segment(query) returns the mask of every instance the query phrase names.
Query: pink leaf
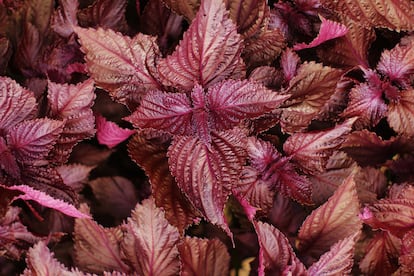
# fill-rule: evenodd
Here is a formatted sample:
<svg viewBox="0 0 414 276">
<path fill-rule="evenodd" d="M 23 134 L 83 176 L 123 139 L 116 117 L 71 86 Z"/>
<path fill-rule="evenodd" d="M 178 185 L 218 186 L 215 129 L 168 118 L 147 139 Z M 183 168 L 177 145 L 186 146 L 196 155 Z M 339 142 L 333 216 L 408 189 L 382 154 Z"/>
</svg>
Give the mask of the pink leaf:
<svg viewBox="0 0 414 276">
<path fill-rule="evenodd" d="M 66 161 L 74 146 L 83 139 L 91 137 L 95 134 L 94 118 L 92 108 L 95 97 L 93 81 L 90 79 L 75 85 L 54 83 L 49 81 L 48 86 L 48 97 L 50 108 L 49 117 L 65 120 L 65 125 L 61 136 L 57 142 L 57 144 L 51 155 L 58 161 L 62 162 Z"/>
<path fill-rule="evenodd" d="M 358 116 L 357 124 L 360 128 L 370 126 L 374 126 L 385 116 L 387 111 L 387 107 L 382 97 L 383 95 L 381 89 L 370 85 L 365 83 L 364 83 L 357 86 L 352 89 L 349 95 L 350 100 L 348 106 L 341 115 L 345 118 Z"/>
<path fill-rule="evenodd" d="M 322 21 L 320 28 L 318 36 L 311 42 L 309 44 L 303 43 L 301 43 L 294 45 L 293 49 L 297 51 L 300 50 L 304 49 L 313 48 L 329 40 L 335 39 L 336 38 L 341 37 L 347 34 L 348 30 L 346 26 L 340 23 L 334 21 L 328 20 L 321 16 L 320 15 L 321 23 Z"/>
<path fill-rule="evenodd" d="M 4 131 L 21 122 L 28 119 L 33 119 L 37 110 L 36 100 L 32 92 L 25 89 L 18 84 L 13 80 L 9 78 L 5 77 L 0 77 L 0 132 Z"/>
<path fill-rule="evenodd" d="M 23 163 L 31 163 L 35 161 L 44 159 L 46 157 L 57 141 L 62 131 L 64 122 L 45 118 L 45 119 L 26 120 L 14 126 L 10 131 L 6 138 L 10 148 L 14 153 L 16 158 Z"/>
<path fill-rule="evenodd" d="M 38 243 L 28 250 L 28 253 L 26 257 L 26 261 L 27 267 L 22 275 L 63 275 L 67 276 L 72 275 L 82 275 L 81 273 L 77 274 L 73 271 L 69 271 L 66 267 L 55 258 L 53 253 L 49 249 L 43 241 L 38 242 Z"/>
<path fill-rule="evenodd" d="M 106 118 L 100 115 L 96 115 L 96 125 L 97 131 L 96 135 L 99 143 L 107 146 L 110 148 L 116 147 L 119 144 L 126 140 L 136 131 L 128 129 L 119 127 L 116 123 L 112 122 L 106 120 Z"/>
<path fill-rule="evenodd" d="M 414 59 L 414 36 L 408 36 L 403 38 L 397 46 L 390 50 L 386 50 L 382 53 L 381 58 L 377 66 L 377 70 L 386 75 L 387 75 L 391 82 L 396 82 L 401 85 L 405 88 L 410 85 L 408 79 L 410 74 L 414 73 L 414 65 L 413 67 Z"/>
<path fill-rule="evenodd" d="M 68 37 L 74 32 L 73 27 L 78 25 L 77 17 L 77 13 L 79 4 L 78 0 L 59 0 L 60 5 L 53 15 L 51 21 L 51 27 L 55 32 L 64 37 Z"/>
<path fill-rule="evenodd" d="M 125 103 L 136 104 L 146 91 L 154 89 L 160 88 L 158 81 L 154 78 L 155 66 L 155 60 L 159 54 L 159 50 L 154 38 L 140 33 L 133 38 L 122 35 L 111 30 L 97 29 L 90 29 L 74 28 L 79 37 L 83 52 L 85 52 L 88 71 L 98 86 L 108 91 L 118 102 Z"/>
<path fill-rule="evenodd" d="M 137 205 L 131 216 L 125 226 L 126 232 L 123 240 L 121 246 L 127 260 L 139 275 L 177 275 L 180 269 L 179 252 L 177 247 L 179 240 L 179 234 L 177 229 L 169 224 L 165 218 L 163 211 L 155 206 L 154 200 L 150 198 Z"/>
<path fill-rule="evenodd" d="M 307 275 L 306 268 L 296 256 L 287 238 L 276 228 L 269 224 L 261 222 L 255 222 L 254 224 L 258 237 L 260 247 L 259 268 L 259 275 L 282 275 L 283 272 L 289 272 L 293 275 Z"/>
<path fill-rule="evenodd" d="M 387 120 L 392 128 L 400 134 L 410 136 L 414 135 L 414 118 L 413 120 L 414 112 L 414 99 L 413 101 L 414 93 L 414 88 L 409 88 L 411 89 L 401 91 L 399 96 L 399 100 L 396 102 L 391 102 L 389 106 Z"/>
<path fill-rule="evenodd" d="M 186 276 L 214 276 L 229 275 L 230 256 L 225 245 L 219 239 L 211 239 L 211 240 L 194 237 L 185 237 L 183 241 L 179 246 L 180 256 L 182 264 L 181 275 Z"/>
<path fill-rule="evenodd" d="M 289 82 L 296 74 L 297 70 L 299 66 L 300 60 L 299 56 L 290 48 L 287 48 L 283 53 L 281 56 L 281 64 L 284 76 L 286 82 Z"/>
<path fill-rule="evenodd" d="M 63 213 L 69 216 L 77 218 L 90 218 L 90 216 L 83 213 L 76 209 L 74 206 L 59 199 L 54 198 L 41 191 L 37 190 L 25 185 L 16 185 L 8 187 L 0 184 L 4 188 L 11 190 L 15 190 L 24 193 L 14 198 L 14 200 L 20 199 L 27 200 L 32 200 L 38 202 L 40 205 L 54 209 Z"/>
<path fill-rule="evenodd" d="M 126 119 L 136 127 L 143 128 L 151 128 L 166 131 L 175 135 L 191 135 L 192 131 L 191 120 L 193 110 L 192 109 L 190 101 L 187 95 L 182 93 L 166 93 L 156 90 L 148 94 L 142 99 L 141 104 L 135 112 Z"/>
<path fill-rule="evenodd" d="M 356 240 L 360 233 L 356 233 L 346 238 L 339 241 L 333 245 L 329 251 L 322 255 L 320 259 L 309 268 L 308 272 L 309 276 L 330 275 L 350 275 L 353 266 L 354 260 L 353 261 Z"/>
<path fill-rule="evenodd" d="M 76 264 L 82 269 L 92 272 L 100 273 L 106 270 L 116 270 L 124 272 L 129 272 L 129 268 L 122 260 L 120 243 L 123 238 L 123 233 L 120 226 L 112 228 L 105 228 L 98 224 L 92 219 L 75 219 L 74 235 L 75 239 L 74 246 Z M 87 211 L 86 206 L 81 206 L 83 210 Z"/>
<path fill-rule="evenodd" d="M 360 230 L 362 223 L 358 217 L 359 211 L 359 204 L 353 175 L 350 175 L 341 185 L 327 202 L 312 212 L 303 223 L 299 231 L 298 238 L 298 248 L 305 257 L 306 264 L 311 264 L 316 260 L 333 245 L 340 240 L 345 238 Z"/>
<path fill-rule="evenodd" d="M 345 139 L 345 137 L 352 129 L 352 125 L 356 120 L 352 118 L 333 128 L 328 130 L 305 133 L 296 133 L 289 137 L 283 146 L 284 151 L 306 171 L 307 171 L 311 174 L 317 171 L 323 172 L 327 161 L 332 152 L 338 148 Z"/>
<path fill-rule="evenodd" d="M 368 244 L 366 248 L 366 252 L 364 256 L 359 263 L 359 267 L 363 273 L 365 273 L 368 275 L 391 275 L 397 268 L 398 257 L 400 254 L 401 244 L 401 240 L 395 236 L 388 232 L 384 231 L 379 231 L 381 232 L 376 232 L 372 240 Z"/>
<path fill-rule="evenodd" d="M 184 192 L 196 208 L 198 208 L 209 221 L 220 226 L 230 235 L 230 231 L 225 221 L 223 211 L 226 200 L 231 191 L 233 183 L 237 182 L 240 173 L 244 162 L 243 137 L 243 133 L 239 130 L 235 130 L 218 133 L 212 131 L 212 140 L 211 144 L 206 144 L 197 138 L 189 137 L 176 137 L 169 149 L 168 154 L 171 174 L 176 178 L 178 185 Z"/>
<path fill-rule="evenodd" d="M 289 97 L 288 95 L 280 95 L 268 89 L 257 83 L 245 81 L 239 81 L 229 80 L 214 85 L 209 88 L 207 93 L 208 103 L 212 124 L 213 127 L 218 130 L 230 129 L 238 124 L 244 119 L 250 119 L 258 117 L 277 108 L 281 103 Z"/>
<path fill-rule="evenodd" d="M 76 191 L 79 191 L 83 189 L 83 184 L 86 183 L 88 178 L 89 174 L 94 167 L 92 166 L 87 166 L 80 164 L 69 164 L 65 165 L 62 165 L 56 168 L 57 171 L 62 179 L 64 184 L 70 187 Z"/>
<path fill-rule="evenodd" d="M 214 0 L 210 1 L 202 1 L 201 6 L 197 14 L 174 53 L 166 58 L 161 60 L 158 65 L 160 76 L 164 85 L 178 87 L 188 91 L 192 89 L 195 83 L 199 83 L 202 87 L 208 87 L 213 84 L 229 78 L 237 79 L 243 77 L 244 73 L 244 63 L 240 56 L 242 49 L 242 40 L 240 36 L 237 32 L 236 27 L 229 17 L 224 4 L 221 0 Z"/>
<path fill-rule="evenodd" d="M 411 272 L 411 273 L 414 272 L 414 228 L 406 233 L 402 239 L 401 257 L 400 255 L 399 260 L 399 261 L 402 266 L 404 270 Z"/>
</svg>

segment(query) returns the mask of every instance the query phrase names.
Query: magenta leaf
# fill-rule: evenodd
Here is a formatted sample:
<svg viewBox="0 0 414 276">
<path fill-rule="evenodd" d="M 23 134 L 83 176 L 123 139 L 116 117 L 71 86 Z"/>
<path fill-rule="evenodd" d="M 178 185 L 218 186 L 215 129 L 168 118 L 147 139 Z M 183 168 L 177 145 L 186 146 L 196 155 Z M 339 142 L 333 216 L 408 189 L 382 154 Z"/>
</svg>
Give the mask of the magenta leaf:
<svg viewBox="0 0 414 276">
<path fill-rule="evenodd" d="M 320 16 L 321 22 L 322 22 L 320 28 L 318 36 L 311 42 L 309 44 L 303 43 L 301 43 L 294 45 L 293 49 L 297 51 L 298 50 L 306 49 L 315 47 L 329 40 L 335 39 L 336 38 L 341 37 L 347 34 L 348 30 L 346 26 L 340 23 L 323 18 L 325 17 Z"/>
<path fill-rule="evenodd" d="M 299 231 L 297 247 L 303 256 L 306 264 L 311 264 L 316 260 L 333 245 L 337 242 L 348 237 L 361 229 L 362 223 L 358 216 L 359 212 L 359 203 L 353 174 L 351 174 L 341 185 L 328 200 L 328 201 L 312 212 L 304 221 Z"/>
<path fill-rule="evenodd" d="M 6 138 L 8 146 L 20 162 L 30 164 L 36 161 L 44 159 L 49 153 L 57 141 L 63 129 L 64 122 L 45 118 L 45 119 L 26 120 L 14 126 L 10 131 Z"/>
<path fill-rule="evenodd" d="M 230 231 L 225 221 L 223 211 L 225 202 L 231 191 L 232 187 L 238 180 L 239 175 L 241 172 L 245 154 L 243 148 L 243 135 L 242 130 L 237 130 L 216 133 L 215 131 L 211 133 L 212 144 L 205 144 L 200 139 L 191 137 L 183 137 L 179 136 L 175 138 L 168 152 L 170 171 L 177 181 L 178 185 L 185 193 L 196 208 L 200 210 L 205 217 L 212 223 L 221 226 L 230 236 Z"/>
<path fill-rule="evenodd" d="M 355 244 L 360 233 L 357 233 L 339 241 L 333 245 L 329 251 L 322 255 L 320 259 L 309 268 L 308 272 L 310 276 L 327 275 L 347 275 L 351 274 L 352 267 L 354 262 L 353 258 L 354 256 Z"/>
<path fill-rule="evenodd" d="M 177 228 L 171 226 L 165 218 L 162 210 L 156 207 L 154 200 L 150 198 L 137 205 L 127 223 L 124 227 L 126 230 L 125 236 L 121 244 L 121 247 L 126 258 L 125 261 L 129 263 L 139 275 L 177 275 L 180 268 L 178 245 L 179 239 L 179 234 Z"/>
<path fill-rule="evenodd" d="M 151 128 L 166 131 L 175 135 L 191 135 L 192 131 L 191 121 L 193 110 L 189 99 L 187 95 L 182 93 L 166 93 L 156 90 L 154 90 L 143 98 L 139 107 L 131 116 L 127 117 L 127 120 L 131 122 L 135 127 L 142 128 Z"/>
<path fill-rule="evenodd" d="M 258 274 L 263 276 L 266 275 L 281 275 L 285 272 L 294 275 L 308 275 L 305 267 L 302 263 L 296 256 L 287 238 L 276 228 L 269 224 L 261 222 L 255 222 L 254 224 L 256 232 L 257 233 L 260 247 L 259 256 L 259 269 Z"/>
<path fill-rule="evenodd" d="M 110 148 L 116 147 L 119 144 L 126 140 L 136 131 L 128 129 L 119 127 L 116 123 L 106 120 L 106 118 L 100 115 L 96 115 L 96 126 L 97 130 L 96 135 L 99 143 L 107 146 Z"/>
<path fill-rule="evenodd" d="M 108 270 L 110 271 L 115 270 L 125 272 L 129 272 L 129 267 L 122 261 L 121 248 L 120 243 L 123 238 L 123 234 L 121 227 L 105 228 L 98 224 L 92 219 L 76 219 L 75 222 L 74 232 L 75 240 L 74 247 L 76 264 L 81 268 L 88 271 L 98 273 Z M 81 206 L 83 210 L 87 211 L 86 206 Z"/>
<path fill-rule="evenodd" d="M 244 76 L 244 63 L 240 56 L 242 49 L 242 40 L 240 36 L 237 32 L 236 26 L 228 16 L 228 12 L 225 7 L 224 3 L 220 0 L 214 0 L 210 1 L 202 1 L 200 8 L 192 22 L 189 28 L 185 33 L 183 39 L 172 55 L 160 60 L 158 67 L 159 73 L 163 84 L 167 86 L 173 86 L 188 91 L 192 89 L 195 83 L 197 83 L 204 87 L 208 87 L 213 84 L 229 78 L 238 79 Z"/>
<path fill-rule="evenodd" d="M 127 103 L 135 105 L 145 93 L 149 90 L 160 88 L 158 82 L 154 77 L 155 67 L 155 60 L 159 54 L 159 50 L 156 44 L 155 38 L 139 33 L 133 39 L 110 30 L 98 29 L 89 29 L 75 28 L 85 55 L 88 71 L 98 86 L 106 90 L 118 101 L 125 104 Z"/>
<path fill-rule="evenodd" d="M 32 92 L 23 88 L 13 80 L 9 78 L 5 77 L 0 77 L 0 133 L 25 120 L 34 118 L 37 110 L 36 100 Z"/>
<path fill-rule="evenodd" d="M 283 53 L 281 56 L 281 64 L 284 76 L 286 82 L 288 82 L 296 75 L 298 67 L 299 67 L 300 59 L 298 55 L 290 48 L 287 48 Z"/>
<path fill-rule="evenodd" d="M 69 216 L 77 218 L 90 218 L 90 216 L 83 213 L 76 209 L 74 206 L 59 199 L 54 198 L 43 192 L 32 188 L 26 185 L 16 185 L 7 187 L 1 184 L 0 185 L 4 188 L 21 192 L 24 194 L 15 197 L 14 200 L 20 199 L 25 200 L 32 200 L 38 202 L 40 205 L 54 209 L 63 213 Z"/>
<path fill-rule="evenodd" d="M 219 276 L 224 275 L 228 275 L 230 260 L 230 256 L 225 245 L 219 239 L 203 239 L 195 237 L 185 237 L 183 241 L 179 246 L 180 257 L 182 265 L 181 271 L 181 275 Z"/>
<path fill-rule="evenodd" d="M 346 135 L 352 130 L 352 126 L 355 121 L 354 117 L 331 129 L 306 133 L 296 133 L 289 137 L 283 146 L 285 152 L 306 171 L 307 171 L 311 174 L 315 173 L 316 171 L 323 172 L 325 168 L 328 159 L 334 150 L 338 149 L 341 144 L 345 139 Z"/>
</svg>

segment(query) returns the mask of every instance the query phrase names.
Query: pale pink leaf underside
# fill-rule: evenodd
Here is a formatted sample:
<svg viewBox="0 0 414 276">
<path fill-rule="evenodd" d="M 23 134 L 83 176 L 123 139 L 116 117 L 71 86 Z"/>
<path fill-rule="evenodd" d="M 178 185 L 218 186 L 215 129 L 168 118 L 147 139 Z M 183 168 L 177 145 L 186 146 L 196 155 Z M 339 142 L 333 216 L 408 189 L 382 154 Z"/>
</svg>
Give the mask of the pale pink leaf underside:
<svg viewBox="0 0 414 276">
<path fill-rule="evenodd" d="M 63 201 L 59 199 L 56 199 L 41 191 L 32 188 L 26 185 L 16 185 L 7 187 L 0 184 L 4 188 L 21 192 L 24 194 L 15 197 L 14 200 L 20 199 L 27 200 L 32 200 L 37 202 L 41 205 L 50 208 L 54 209 L 74 218 L 90 218 L 90 216 L 81 212 L 72 205 Z"/>
<path fill-rule="evenodd" d="M 102 115 L 96 115 L 96 127 L 97 129 L 96 136 L 100 144 L 108 146 L 110 148 L 116 147 L 119 144 L 126 140 L 136 132 L 133 130 L 119 127 L 116 123 L 107 120 Z"/>
<path fill-rule="evenodd" d="M 208 87 L 214 83 L 230 78 L 237 79 L 243 77 L 244 65 L 243 61 L 240 56 L 242 49 L 242 41 L 241 36 L 237 33 L 236 26 L 228 16 L 228 12 L 225 8 L 224 3 L 220 0 L 202 1 L 200 9 L 191 24 L 189 28 L 185 33 L 183 39 L 173 54 L 159 61 L 158 68 L 161 80 L 164 85 L 178 87 L 188 91 L 192 89 L 195 83 L 197 83 L 204 87 Z"/>
<path fill-rule="evenodd" d="M 179 240 L 179 232 L 174 226 L 170 225 L 165 218 L 162 210 L 156 207 L 154 200 L 151 198 L 143 201 L 142 204 L 138 204 L 134 210 L 125 227 L 127 230 L 125 237 L 121 244 L 122 249 L 128 261 L 139 275 L 158 275 L 162 276 L 167 275 L 177 275 L 180 269 L 179 252 L 177 247 Z"/>
<path fill-rule="evenodd" d="M 322 21 L 319 32 L 318 36 L 311 42 L 309 44 L 303 43 L 301 43 L 294 45 L 293 49 L 297 51 L 298 50 L 306 49 L 315 47 L 329 40 L 331 40 L 346 35 L 348 31 L 346 26 L 340 23 L 323 18 L 325 17 L 320 16 L 321 21 Z"/>
</svg>

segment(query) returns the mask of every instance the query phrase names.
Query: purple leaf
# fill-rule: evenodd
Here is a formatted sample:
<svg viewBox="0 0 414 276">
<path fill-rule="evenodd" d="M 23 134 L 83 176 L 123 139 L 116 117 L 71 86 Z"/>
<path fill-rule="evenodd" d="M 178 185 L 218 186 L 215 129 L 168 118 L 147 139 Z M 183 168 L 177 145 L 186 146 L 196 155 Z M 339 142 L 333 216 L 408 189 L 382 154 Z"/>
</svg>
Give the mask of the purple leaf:
<svg viewBox="0 0 414 276">
<path fill-rule="evenodd" d="M 309 276 L 330 275 L 347 275 L 351 274 L 352 269 L 354 261 L 353 257 L 354 257 L 355 244 L 360 233 L 356 233 L 346 238 L 339 241 L 332 246 L 329 251 L 322 255 L 320 259 L 309 268 L 308 272 Z"/>
<path fill-rule="evenodd" d="M 63 37 L 68 38 L 74 31 L 73 27 L 78 25 L 77 14 L 79 4 L 78 0 L 60 0 L 59 2 L 60 6 L 58 8 L 53 14 L 51 21 L 51 28 L 57 33 Z"/>
<path fill-rule="evenodd" d="M 240 129 L 218 133 L 212 132 L 212 140 L 211 144 L 205 144 L 199 138 L 177 136 L 174 140 L 168 151 L 170 170 L 172 174 L 176 179 L 179 186 L 187 196 L 193 204 L 211 223 L 219 225 L 230 237 L 230 231 L 225 221 L 223 211 L 226 200 L 231 191 L 232 187 L 237 181 L 244 162 L 243 138 L 244 136 Z"/>
<path fill-rule="evenodd" d="M 74 231 L 75 240 L 74 247 L 76 264 L 81 268 L 88 271 L 98 273 L 108 270 L 116 270 L 124 272 L 129 272 L 129 267 L 121 260 L 121 250 L 120 243 L 123 238 L 123 234 L 121 227 L 109 228 L 105 228 L 98 224 L 92 219 L 76 219 Z M 86 207 L 82 206 L 85 211 Z"/>
<path fill-rule="evenodd" d="M 8 146 L 20 162 L 29 164 L 44 159 L 49 153 L 57 141 L 63 129 L 64 122 L 45 118 L 45 119 L 26 120 L 14 126 L 10 131 L 6 138 Z"/>
<path fill-rule="evenodd" d="M 182 243 L 179 245 L 180 257 L 182 264 L 181 275 L 190 276 L 215 276 L 228 275 L 229 272 L 230 256 L 225 245 L 219 239 L 211 239 L 211 240 L 194 237 L 185 237 Z"/>
<path fill-rule="evenodd" d="M 298 250 L 305 256 L 305 264 L 311 264 L 316 260 L 333 245 L 340 240 L 348 237 L 361 229 L 362 223 L 358 216 L 359 212 L 359 203 L 353 174 L 351 174 L 341 185 L 328 200 L 328 201 L 312 212 L 304 221 L 299 231 L 297 244 Z"/>
<path fill-rule="evenodd" d="M 332 152 L 338 148 L 345 139 L 347 134 L 352 130 L 352 125 L 355 121 L 354 117 L 331 129 L 306 133 L 296 133 L 289 137 L 283 146 L 285 152 L 306 171 L 312 174 L 318 171 L 323 173 L 328 159 Z"/>
<path fill-rule="evenodd" d="M 98 86 L 108 91 L 114 99 L 122 103 L 136 105 L 147 90 L 161 88 L 154 76 L 155 68 L 155 61 L 159 54 L 159 50 L 154 37 L 138 33 L 133 39 L 110 30 L 98 29 L 90 29 L 74 28 L 79 37 L 80 41 L 87 65 L 88 71 Z"/>
<path fill-rule="evenodd" d="M 291 79 L 296 75 L 298 67 L 299 67 L 300 59 L 298 55 L 290 48 L 287 48 L 283 53 L 281 56 L 281 64 L 284 76 L 286 82 L 290 82 Z"/>
<path fill-rule="evenodd" d="M 32 119 L 34 118 L 37 111 L 36 99 L 31 91 L 25 89 L 18 84 L 13 80 L 9 78 L 5 77 L 0 77 L 0 133 L 6 131 L 13 126 L 25 120 Z"/>
<path fill-rule="evenodd" d="M 96 115 L 96 126 L 97 130 L 96 135 L 99 143 L 107 146 L 110 148 L 116 147 L 119 144 L 126 140 L 136 131 L 128 129 L 119 127 L 116 123 L 112 122 L 106 120 L 106 118 L 100 115 Z"/>
<path fill-rule="evenodd" d="M 242 40 L 240 36 L 237 32 L 236 27 L 230 18 L 224 4 L 221 0 L 214 0 L 210 1 L 202 1 L 201 6 L 196 16 L 192 22 L 189 28 L 185 33 L 183 39 L 172 55 L 160 61 L 158 65 L 159 74 L 163 84 L 167 86 L 173 86 L 189 92 L 196 83 L 206 88 L 213 84 L 229 78 L 237 79 L 244 76 L 244 63 L 240 56 L 242 48 Z"/>
<path fill-rule="evenodd" d="M 318 36 L 311 42 L 309 44 L 303 43 L 301 43 L 294 45 L 293 49 L 297 51 L 300 50 L 304 49 L 313 48 L 329 40 L 335 39 L 336 38 L 341 37 L 347 34 L 348 30 L 346 26 L 340 23 L 334 21 L 328 20 L 321 16 L 320 15 L 321 23 L 321 24 Z"/>
<path fill-rule="evenodd" d="M 150 198 L 137 205 L 127 223 L 124 227 L 126 230 L 125 236 L 121 244 L 122 249 L 127 261 L 139 275 L 177 275 L 180 269 L 179 252 L 177 247 L 179 240 L 179 234 L 177 229 L 169 224 L 165 218 L 163 211 L 155 206 L 154 200 Z"/>
<path fill-rule="evenodd" d="M 38 202 L 40 205 L 54 209 L 63 213 L 69 216 L 77 218 L 90 218 L 90 216 L 83 213 L 76 209 L 74 206 L 59 199 L 54 198 L 43 192 L 32 188 L 26 185 L 16 185 L 8 187 L 0 184 L 1 187 L 11 190 L 22 192 L 23 194 L 15 197 L 14 200 L 20 199 L 25 200 L 32 200 Z"/>
<path fill-rule="evenodd" d="M 308 275 L 305 267 L 302 263 L 296 256 L 287 238 L 276 228 L 269 224 L 261 222 L 255 222 L 254 225 L 257 233 L 260 246 L 259 259 L 259 269 L 258 274 L 263 276 L 265 275 L 281 275 L 285 273 L 295 275 Z"/>
<path fill-rule="evenodd" d="M 88 166 L 80 164 L 68 164 L 66 165 L 62 165 L 56 168 L 57 171 L 62 179 L 63 183 L 71 188 L 76 191 L 80 191 L 82 190 L 84 185 L 87 181 L 89 174 L 94 168 L 93 166 Z"/>
<path fill-rule="evenodd" d="M 392 128 L 400 134 L 410 136 L 414 135 L 414 118 L 413 120 L 414 112 L 414 99 L 413 101 L 414 93 L 414 89 L 412 88 L 406 90 L 400 91 L 399 100 L 396 102 L 391 102 L 389 106 L 387 120 Z"/>
</svg>

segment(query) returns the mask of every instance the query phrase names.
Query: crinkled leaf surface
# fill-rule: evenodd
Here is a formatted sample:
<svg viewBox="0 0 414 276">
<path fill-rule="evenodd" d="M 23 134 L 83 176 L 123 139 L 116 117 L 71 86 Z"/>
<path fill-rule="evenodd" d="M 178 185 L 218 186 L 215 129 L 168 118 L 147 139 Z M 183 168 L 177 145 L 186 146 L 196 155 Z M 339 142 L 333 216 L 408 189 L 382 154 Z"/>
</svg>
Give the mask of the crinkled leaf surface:
<svg viewBox="0 0 414 276">
<path fill-rule="evenodd" d="M 38 160 L 41 160 L 45 158 L 51 150 L 62 132 L 64 123 L 63 121 L 53 120 L 44 118 L 42 119 L 26 120 L 14 126 L 10 131 L 6 138 L 7 143 L 9 147 L 20 162 L 29 164 Z"/>
<path fill-rule="evenodd" d="M 411 272 L 411 273 L 414 272 L 414 267 L 413 263 L 414 259 L 414 229 L 412 229 L 405 234 L 402 240 L 401 256 L 399 257 L 399 261 L 402 266 L 404 270 Z"/>
<path fill-rule="evenodd" d="M 259 275 L 281 275 L 285 272 L 289 272 L 293 275 L 307 275 L 306 268 L 296 256 L 287 238 L 275 227 L 269 224 L 261 222 L 255 222 L 254 226 L 257 234 L 260 246 L 259 257 Z"/>
<path fill-rule="evenodd" d="M 131 157 L 137 164 L 143 168 L 151 183 L 152 195 L 157 206 L 164 209 L 166 219 L 173 225 L 177 227 L 181 234 L 183 233 L 186 228 L 194 222 L 196 218 L 200 215 L 184 195 L 178 186 L 174 178 L 170 173 L 167 156 L 168 143 L 161 139 L 152 138 L 147 138 L 142 135 L 135 135 L 128 144 L 128 150 Z"/>
<path fill-rule="evenodd" d="M 386 231 L 377 232 L 367 246 L 365 255 L 361 261 L 360 260 L 359 266 L 362 272 L 371 275 L 375 275 L 384 274 L 389 275 L 393 273 L 397 268 L 397 260 L 400 253 L 401 245 L 401 240 L 395 236 Z"/>
<path fill-rule="evenodd" d="M 74 245 L 75 253 L 75 261 L 79 268 L 88 271 L 98 273 L 108 270 L 113 270 L 125 272 L 129 272 L 129 267 L 121 260 L 121 249 L 120 244 L 123 237 L 123 233 L 120 227 L 110 228 L 105 228 L 98 224 L 92 219 L 76 219 L 74 231 L 75 241 Z"/>
<path fill-rule="evenodd" d="M 188 91 L 197 83 L 204 87 L 207 87 L 222 80 L 230 78 L 238 79 L 244 77 L 244 64 L 240 56 L 242 48 L 242 40 L 236 29 L 236 26 L 228 16 L 228 12 L 225 8 L 224 3 L 220 0 L 213 0 L 209 1 L 202 1 L 200 9 L 191 24 L 189 28 L 185 33 L 183 39 L 175 50 L 173 54 L 161 60 L 158 65 L 158 69 L 162 83 L 167 86 L 173 86 Z"/>
<path fill-rule="evenodd" d="M 293 49 L 295 50 L 299 50 L 316 47 L 325 42 L 329 40 L 337 38 L 346 35 L 348 30 L 347 30 L 346 26 L 340 23 L 323 18 L 325 17 L 320 16 L 321 21 L 321 25 L 320 27 L 318 36 L 312 41 L 308 44 L 304 43 L 301 43 L 294 45 Z"/>
<path fill-rule="evenodd" d="M 333 1 L 325 0 L 321 0 L 321 4 L 330 9 L 335 11 L 344 17 L 348 17 L 354 21 L 366 27 L 380 27 L 392 29 L 399 31 L 400 30 L 414 30 L 414 3 L 409 0 L 377 1 L 371 0 L 355 0 L 345 1 L 337 0 Z"/>
<path fill-rule="evenodd" d="M 338 82 L 342 74 L 342 70 L 324 66 L 318 63 L 311 62 L 302 64 L 298 70 L 297 75 L 291 79 L 286 93 L 290 94 L 290 98 L 282 104 L 282 110 L 281 123 L 284 131 L 290 133 L 305 129 L 316 116 L 321 112 L 323 108 L 334 93 Z"/>
<path fill-rule="evenodd" d="M 404 90 L 400 92 L 400 99 L 396 102 L 391 102 L 389 106 L 387 120 L 392 128 L 400 134 L 410 136 L 414 135 L 414 99 L 413 101 L 414 95 L 414 88 L 410 88 L 409 90 Z"/>
<path fill-rule="evenodd" d="M 126 231 L 124 240 L 122 242 L 122 249 L 126 258 L 125 259 L 134 269 L 139 275 L 177 275 L 180 269 L 179 252 L 177 247 L 179 240 L 179 231 L 173 226 L 171 226 L 165 218 L 162 210 L 156 207 L 154 200 L 151 198 L 143 201 L 142 204 L 138 204 L 132 214 L 125 226 Z"/>
<path fill-rule="evenodd" d="M 230 256 L 225 245 L 219 239 L 203 239 L 195 237 L 185 237 L 183 241 L 179 246 L 180 257 L 182 265 L 181 270 L 181 275 L 186 276 L 213 276 L 228 275 L 230 262 Z"/>
<path fill-rule="evenodd" d="M 243 147 L 243 135 L 242 131 L 237 129 L 232 131 L 218 132 L 212 132 L 212 140 L 211 144 L 205 144 L 199 139 L 187 136 L 187 137 L 178 136 L 174 140 L 168 151 L 169 163 L 171 173 L 176 179 L 179 186 L 198 210 L 212 223 L 220 226 L 230 235 L 228 227 L 225 221 L 223 211 L 226 200 L 231 191 L 232 187 L 238 180 L 244 162 L 245 154 Z"/>
<path fill-rule="evenodd" d="M 88 29 L 76 28 L 75 30 L 80 40 L 81 45 L 85 55 L 88 71 L 98 86 L 108 91 L 114 99 L 122 103 L 137 103 L 146 91 L 159 88 L 159 84 L 154 76 L 156 59 L 159 55 L 159 51 L 155 38 L 140 33 L 132 38 L 120 34 L 109 29 L 105 30 L 101 28 L 95 29 Z"/>
<path fill-rule="evenodd" d="M 305 170 L 312 174 L 316 171 L 323 172 L 328 159 L 332 152 L 338 148 L 345 139 L 345 137 L 351 130 L 355 119 L 350 119 L 331 129 L 321 131 L 317 131 L 305 133 L 296 133 L 289 137 L 283 146 L 284 151 Z"/>
<path fill-rule="evenodd" d="M 320 259 L 309 268 L 308 272 L 310 276 L 327 275 L 350 275 L 354 261 L 353 259 L 356 240 L 356 233 L 346 238 L 339 241 L 333 245 L 329 251 L 322 255 Z"/>
<path fill-rule="evenodd" d="M 96 115 L 96 127 L 97 129 L 96 136 L 100 144 L 108 146 L 110 148 L 116 147 L 119 144 L 126 140 L 136 132 L 130 129 L 124 128 L 119 127 L 116 123 L 106 120 L 106 118 L 100 115 Z"/>
<path fill-rule="evenodd" d="M 310 264 L 316 260 L 333 245 L 337 242 L 348 237 L 361 229 L 362 223 L 358 216 L 359 212 L 359 203 L 353 174 L 351 174 L 341 185 L 327 202 L 312 212 L 304 221 L 299 231 L 298 238 L 298 249 L 304 257 L 305 263 Z"/>
<path fill-rule="evenodd" d="M 36 100 L 32 92 L 22 87 L 13 80 L 9 78 L 5 77 L 1 77 L 0 80 L 0 132 L 4 131 L 21 122 L 28 119 L 33 119 L 35 114 L 37 110 Z"/>
</svg>

